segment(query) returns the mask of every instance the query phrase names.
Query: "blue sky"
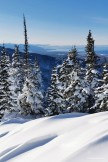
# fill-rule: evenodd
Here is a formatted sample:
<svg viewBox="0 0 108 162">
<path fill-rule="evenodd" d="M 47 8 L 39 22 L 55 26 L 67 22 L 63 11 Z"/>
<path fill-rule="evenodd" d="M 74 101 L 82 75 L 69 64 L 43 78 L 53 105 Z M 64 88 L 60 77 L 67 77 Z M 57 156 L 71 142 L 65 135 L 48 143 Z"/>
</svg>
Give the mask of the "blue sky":
<svg viewBox="0 0 108 162">
<path fill-rule="evenodd" d="M 23 19 L 23 13 L 25 14 L 27 21 L 29 43 L 40 44 L 64 45 L 81 45 L 86 44 L 86 39 L 89 29 L 91 29 L 95 40 L 96 45 L 108 45 L 108 0 L 0 0 L 0 43 L 4 42 L 7 43 L 23 43 L 23 22 L 22 17 Z"/>
</svg>

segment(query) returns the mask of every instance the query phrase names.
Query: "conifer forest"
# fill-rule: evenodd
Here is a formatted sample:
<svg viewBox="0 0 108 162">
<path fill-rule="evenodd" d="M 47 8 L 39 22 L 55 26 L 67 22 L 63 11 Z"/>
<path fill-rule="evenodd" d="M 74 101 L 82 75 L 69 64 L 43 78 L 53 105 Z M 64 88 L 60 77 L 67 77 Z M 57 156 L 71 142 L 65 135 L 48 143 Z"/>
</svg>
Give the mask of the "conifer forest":
<svg viewBox="0 0 108 162">
<path fill-rule="evenodd" d="M 91 30 L 89 30 L 86 40 L 86 45 L 85 49 L 86 55 L 84 60 L 80 60 L 78 54 L 77 47 L 73 46 L 71 50 L 67 54 L 67 58 L 59 65 L 53 68 L 51 77 L 51 81 L 50 85 L 46 91 L 43 90 L 43 81 L 40 68 L 37 57 L 32 61 L 30 60 L 29 53 L 29 49 L 28 36 L 25 16 L 23 17 L 24 33 L 24 42 L 25 40 L 24 49 L 24 55 L 21 55 L 18 45 L 15 45 L 14 52 L 11 59 L 6 49 L 4 43 L 3 45 L 0 58 L 0 119 L 2 119 L 9 115 L 26 117 L 27 116 L 31 116 L 34 118 L 38 118 L 46 116 L 51 116 L 68 113 L 74 112 L 89 113 L 95 113 L 104 111 L 108 111 L 108 64 L 107 60 L 104 60 L 104 63 L 100 63 L 100 57 L 96 54 L 95 49 L 94 43 L 95 43 Z"/>
</svg>

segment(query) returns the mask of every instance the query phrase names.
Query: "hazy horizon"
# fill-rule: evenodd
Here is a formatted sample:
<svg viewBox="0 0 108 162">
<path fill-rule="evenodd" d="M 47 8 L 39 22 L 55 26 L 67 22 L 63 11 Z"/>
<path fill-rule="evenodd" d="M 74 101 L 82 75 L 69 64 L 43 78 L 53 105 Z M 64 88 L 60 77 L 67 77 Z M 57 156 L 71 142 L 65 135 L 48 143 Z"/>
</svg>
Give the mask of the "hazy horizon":
<svg viewBox="0 0 108 162">
<path fill-rule="evenodd" d="M 52 52 L 58 52 L 59 55 L 59 52 L 63 52 L 63 53 L 67 52 L 66 53 L 70 51 L 71 50 L 73 46 L 71 45 L 61 45 L 63 46 L 57 45 L 41 44 L 29 44 L 29 52 L 32 53 L 48 54 L 52 54 Z M 101 54 L 108 54 L 108 45 L 96 45 L 95 47 L 95 51 L 100 53 Z M 79 46 L 77 45 L 76 47 L 78 52 L 85 52 L 85 46 L 87 45 L 79 45 Z M 5 47 L 7 48 L 14 49 L 15 45 L 16 44 L 5 43 Z M 19 44 L 19 49 L 22 53 L 24 50 L 24 44 Z M 3 45 L 1 44 L 0 44 L 1 47 Z"/>
</svg>

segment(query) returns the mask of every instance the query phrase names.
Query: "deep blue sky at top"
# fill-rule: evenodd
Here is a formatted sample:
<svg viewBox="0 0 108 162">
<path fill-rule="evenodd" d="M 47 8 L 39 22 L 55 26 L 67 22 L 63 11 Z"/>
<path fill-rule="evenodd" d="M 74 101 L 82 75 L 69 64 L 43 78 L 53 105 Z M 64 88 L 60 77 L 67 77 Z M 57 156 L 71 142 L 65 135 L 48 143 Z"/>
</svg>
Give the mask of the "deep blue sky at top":
<svg viewBox="0 0 108 162">
<path fill-rule="evenodd" d="M 0 42 L 17 43 L 23 43 L 23 13 L 25 14 L 27 21 L 28 33 L 29 39 L 29 43 L 44 44 L 68 45 L 78 44 L 80 45 L 85 44 L 86 44 L 86 39 L 88 32 L 89 29 L 91 29 L 93 33 L 93 36 L 96 42 L 96 44 L 107 45 L 108 43 L 108 0 L 0 0 Z"/>
</svg>

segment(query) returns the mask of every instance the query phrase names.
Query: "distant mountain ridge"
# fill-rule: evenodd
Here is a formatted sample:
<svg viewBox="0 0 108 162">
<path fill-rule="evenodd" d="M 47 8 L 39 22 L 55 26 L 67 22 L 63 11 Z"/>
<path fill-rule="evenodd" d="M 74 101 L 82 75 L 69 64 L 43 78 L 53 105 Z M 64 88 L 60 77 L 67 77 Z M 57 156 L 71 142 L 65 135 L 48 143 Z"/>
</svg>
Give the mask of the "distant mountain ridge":
<svg viewBox="0 0 108 162">
<path fill-rule="evenodd" d="M 42 76 L 44 88 L 45 92 L 50 85 L 50 82 L 52 70 L 54 66 L 56 66 L 60 64 L 62 64 L 63 60 L 67 58 L 67 56 L 68 52 L 64 51 L 64 52 L 53 51 L 51 52 L 50 53 L 50 54 L 46 52 L 46 54 L 43 54 L 32 52 L 29 53 L 29 56 L 31 60 L 34 60 L 35 56 L 36 56 L 39 62 L 40 68 L 42 72 Z M 102 51 L 100 48 L 100 52 L 98 49 L 97 55 L 98 53 L 101 58 L 101 60 L 100 58 L 101 63 L 105 61 L 104 60 L 106 57 L 108 61 L 108 53 L 107 49 L 103 50 L 103 53 L 101 53 Z M 85 56 L 85 52 L 82 51 L 78 53 L 79 56 L 78 57 L 81 61 L 85 60 L 86 54 Z M 14 52 L 14 49 L 8 48 L 7 48 L 7 52 L 10 56 L 11 57 Z M 24 53 L 22 52 L 19 53 L 23 56 Z M 2 46 L 0 46 L 0 51 L 2 50 Z M 24 48 L 22 44 L 22 49 Z M 14 44 L 13 47 L 11 48 L 14 48 Z M 7 47 L 7 43 L 6 46 Z"/>
<path fill-rule="evenodd" d="M 55 46 L 57 45 L 53 46 L 55 45 L 42 44 L 44 45 L 40 44 L 29 44 L 29 52 L 32 53 L 37 53 L 43 55 L 49 55 L 53 57 L 57 57 L 59 55 L 60 57 L 60 55 L 62 56 L 67 54 L 72 47 L 72 45 L 67 45 L 69 46 L 63 45 L 65 46 L 61 45 L 61 46 L 59 45 Z M 108 45 L 97 45 L 96 47 L 95 45 L 95 50 L 97 54 L 106 54 L 104 55 L 108 54 Z M 84 55 L 85 51 L 85 46 L 83 45 L 79 45 L 81 46 L 76 46 L 79 53 L 83 53 Z M 9 43 L 7 43 L 5 44 L 6 48 L 14 49 L 15 44 Z M 24 50 L 24 44 L 19 44 L 19 48 L 22 53 Z M 0 44 L 1 47 L 3 45 L 1 44 Z"/>
</svg>

